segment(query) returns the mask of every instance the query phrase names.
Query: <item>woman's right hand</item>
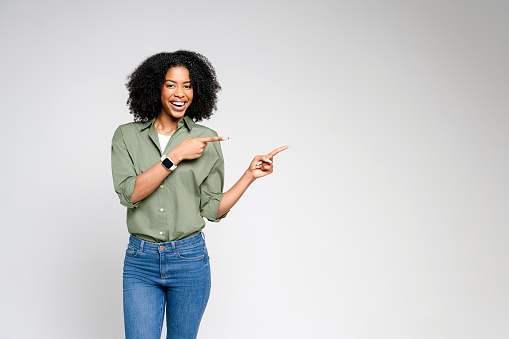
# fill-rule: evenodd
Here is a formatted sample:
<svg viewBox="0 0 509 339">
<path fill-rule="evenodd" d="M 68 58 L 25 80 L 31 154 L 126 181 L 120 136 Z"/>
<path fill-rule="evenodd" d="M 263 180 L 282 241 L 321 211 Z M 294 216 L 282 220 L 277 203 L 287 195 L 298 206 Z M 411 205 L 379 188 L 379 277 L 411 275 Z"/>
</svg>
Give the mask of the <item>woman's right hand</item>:
<svg viewBox="0 0 509 339">
<path fill-rule="evenodd" d="M 208 142 L 222 141 L 230 139 L 227 137 L 216 136 L 218 137 L 203 137 L 195 138 L 189 137 L 183 141 L 174 149 L 168 153 L 168 157 L 175 163 L 175 165 L 183 160 L 190 160 L 198 158 L 202 155 L 206 147 Z"/>
</svg>

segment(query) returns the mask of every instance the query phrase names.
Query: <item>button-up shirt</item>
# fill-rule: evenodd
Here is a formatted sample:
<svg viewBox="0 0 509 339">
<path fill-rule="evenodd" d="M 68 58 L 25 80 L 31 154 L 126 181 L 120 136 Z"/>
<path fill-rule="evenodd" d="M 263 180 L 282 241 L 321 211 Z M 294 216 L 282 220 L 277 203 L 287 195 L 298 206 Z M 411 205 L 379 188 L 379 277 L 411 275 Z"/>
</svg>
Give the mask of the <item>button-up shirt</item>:
<svg viewBox="0 0 509 339">
<path fill-rule="evenodd" d="M 120 203 L 127 207 L 127 225 L 129 233 L 143 240 L 153 242 L 165 242 L 183 239 L 199 233 L 205 226 L 204 217 L 211 221 L 218 221 L 224 217 L 217 218 L 219 205 L 224 193 L 222 193 L 224 181 L 224 162 L 220 142 L 209 142 L 200 158 L 192 160 L 185 160 L 179 163 L 177 168 L 166 177 L 162 182 L 149 196 L 133 204 L 131 200 L 134 189 L 136 177 L 149 169 L 159 162 L 162 155 L 168 153 L 188 137 L 206 137 L 217 136 L 216 132 L 209 128 L 195 123 L 190 117 L 184 117 L 179 121 L 177 130 L 174 132 L 164 150 L 160 149 L 157 131 L 153 123 L 155 119 L 145 122 L 133 122 L 119 126 L 113 135 L 111 158 L 114 188 L 120 199 Z"/>
</svg>

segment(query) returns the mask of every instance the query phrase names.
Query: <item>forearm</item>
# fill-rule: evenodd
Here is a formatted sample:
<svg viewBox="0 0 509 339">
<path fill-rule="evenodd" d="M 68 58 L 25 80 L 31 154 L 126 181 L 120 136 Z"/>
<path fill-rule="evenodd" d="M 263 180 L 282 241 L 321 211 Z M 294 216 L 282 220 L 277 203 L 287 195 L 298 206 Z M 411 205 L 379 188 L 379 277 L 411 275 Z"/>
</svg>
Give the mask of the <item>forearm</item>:
<svg viewBox="0 0 509 339">
<path fill-rule="evenodd" d="M 231 209 L 238 201 L 247 189 L 256 179 L 248 169 L 237 182 L 226 192 L 222 198 L 219 206 L 218 213 L 217 217 L 219 218 Z"/>
<path fill-rule="evenodd" d="M 273 172 L 273 162 L 272 160 L 273 156 L 290 147 L 291 146 L 283 146 L 278 148 L 266 155 L 260 155 L 255 157 L 246 171 L 236 184 L 225 193 L 221 201 L 219 206 L 217 218 L 221 217 L 233 207 L 251 184 L 258 178 L 263 177 Z"/>
<path fill-rule="evenodd" d="M 131 201 L 134 205 L 137 202 L 142 200 L 151 194 L 162 182 L 172 171 L 168 170 L 162 166 L 160 161 L 150 168 L 150 169 L 139 175 L 136 178 L 134 189 L 131 199 Z M 171 152 L 167 155 L 174 163 L 176 166 L 180 161 L 180 157 Z"/>
</svg>

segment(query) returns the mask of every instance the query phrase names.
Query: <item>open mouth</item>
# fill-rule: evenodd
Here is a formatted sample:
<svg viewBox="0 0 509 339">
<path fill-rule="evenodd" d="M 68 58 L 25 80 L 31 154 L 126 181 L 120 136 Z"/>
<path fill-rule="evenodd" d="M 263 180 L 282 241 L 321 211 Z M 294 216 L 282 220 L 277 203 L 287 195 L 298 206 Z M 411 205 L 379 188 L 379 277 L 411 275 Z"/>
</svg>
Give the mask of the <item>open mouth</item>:
<svg viewBox="0 0 509 339">
<path fill-rule="evenodd" d="M 174 108 L 178 110 L 182 110 L 186 105 L 187 102 L 185 101 L 170 101 L 170 103 Z"/>
</svg>

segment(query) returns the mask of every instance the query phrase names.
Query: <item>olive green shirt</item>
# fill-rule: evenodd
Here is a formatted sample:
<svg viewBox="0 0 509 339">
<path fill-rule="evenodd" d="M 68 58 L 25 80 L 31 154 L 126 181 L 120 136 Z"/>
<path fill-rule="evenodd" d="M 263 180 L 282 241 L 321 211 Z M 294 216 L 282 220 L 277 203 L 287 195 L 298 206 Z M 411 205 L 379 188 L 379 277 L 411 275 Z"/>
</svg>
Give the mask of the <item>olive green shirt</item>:
<svg viewBox="0 0 509 339">
<path fill-rule="evenodd" d="M 179 163 L 177 168 L 167 176 L 159 186 L 146 198 L 133 204 L 131 200 L 134 189 L 136 177 L 149 169 L 159 162 L 162 155 L 168 153 L 188 137 L 206 137 L 217 136 L 216 132 L 204 126 L 197 124 L 189 117 L 183 117 L 178 124 L 178 129 L 174 132 L 164 150 L 160 149 L 157 131 L 153 123 L 155 119 L 147 122 L 133 122 L 119 126 L 113 135 L 111 159 L 114 188 L 120 199 L 120 203 L 127 207 L 127 225 L 129 233 L 143 240 L 153 242 L 165 242 L 183 239 L 199 233 L 205 226 L 204 217 L 211 221 L 218 221 L 224 217 L 217 218 L 219 205 L 224 193 L 222 193 L 224 181 L 224 162 L 220 142 L 209 142 L 201 157 L 193 160 L 185 160 Z"/>
</svg>

